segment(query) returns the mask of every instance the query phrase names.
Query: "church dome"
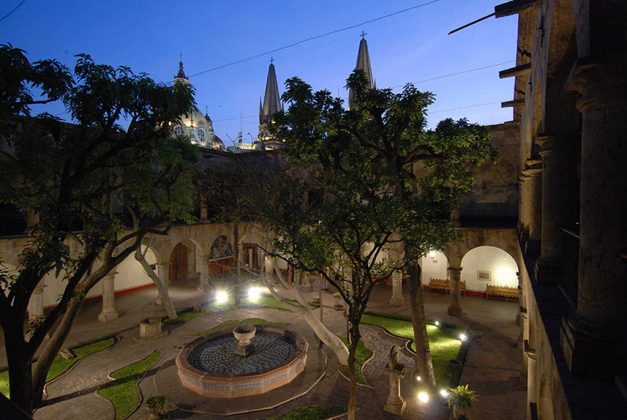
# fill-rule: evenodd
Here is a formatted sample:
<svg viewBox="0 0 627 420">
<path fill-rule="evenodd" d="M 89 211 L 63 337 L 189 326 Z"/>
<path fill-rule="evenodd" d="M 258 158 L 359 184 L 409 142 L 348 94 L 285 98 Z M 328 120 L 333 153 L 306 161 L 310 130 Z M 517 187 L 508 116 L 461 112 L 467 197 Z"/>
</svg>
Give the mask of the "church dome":
<svg viewBox="0 0 627 420">
<path fill-rule="evenodd" d="M 212 122 L 208 115 L 203 115 L 197 107 L 193 106 L 189 113 L 180 116 L 180 123 L 173 127 L 175 136 L 180 136 L 184 135 L 188 137 L 191 143 L 201 147 L 224 150 L 224 144 L 222 140 L 215 135 Z M 182 83 L 189 84 L 189 81 L 183 70 L 182 60 L 179 64 L 179 70 L 174 79 L 174 83 Z"/>
</svg>

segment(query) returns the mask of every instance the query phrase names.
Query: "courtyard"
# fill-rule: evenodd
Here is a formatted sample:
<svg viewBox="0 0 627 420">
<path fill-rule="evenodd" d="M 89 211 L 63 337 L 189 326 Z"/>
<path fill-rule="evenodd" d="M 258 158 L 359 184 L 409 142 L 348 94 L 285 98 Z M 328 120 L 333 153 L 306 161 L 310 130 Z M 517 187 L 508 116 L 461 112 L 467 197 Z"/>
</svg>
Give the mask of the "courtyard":
<svg viewBox="0 0 627 420">
<path fill-rule="evenodd" d="M 319 341 L 305 321 L 293 311 L 265 307 L 243 306 L 203 312 L 183 322 L 164 324 L 165 335 L 151 340 L 138 340 L 139 322 L 155 310 L 156 289 L 150 288 L 117 297 L 120 318 L 103 324 L 96 319 L 101 306 L 99 301 L 87 302 L 64 347 L 68 348 L 113 334 L 118 339 L 113 345 L 80 360 L 65 373 L 47 384 L 45 401 L 35 414 L 35 419 L 68 419 L 89 417 L 95 419 L 123 418 L 98 391 L 113 384 L 112 373 L 158 353 L 157 360 L 127 386 L 133 387 L 138 383 L 142 404 L 127 417 L 131 419 L 145 418 L 149 413 L 145 400 L 153 396 L 164 396 L 173 403 L 164 418 L 212 418 L 251 419 L 276 417 L 302 406 L 317 404 L 332 407 L 346 407 L 350 383 L 340 374 L 337 359 L 327 348 L 318 346 Z M 226 399 L 203 397 L 181 386 L 174 359 L 184 345 L 196 339 L 201 334 L 225 322 L 253 319 L 284 325 L 300 334 L 310 343 L 305 371 L 289 384 L 258 396 Z M 516 324 L 517 303 L 487 300 L 479 297 L 466 296 L 462 298 L 463 316 L 456 318 L 447 316 L 448 296 L 425 292 L 425 308 L 429 319 L 454 324 L 467 331 L 471 340 L 459 383 L 469 384 L 480 396 L 471 413 L 473 418 L 490 419 L 521 419 L 525 417 L 525 381 L 521 377 L 520 353 L 517 346 L 519 328 Z M 400 362 L 406 365 L 408 372 L 401 381 L 401 393 L 408 405 L 402 418 L 445 419 L 449 414 L 443 398 L 432 395 L 429 404 L 420 404 L 416 398 L 412 372 L 416 363 L 405 347 L 407 341 L 391 335 L 379 327 L 362 325 L 363 342 L 374 354 L 364 365 L 363 374 L 366 384 L 358 387 L 358 417 L 370 419 L 397 417 L 383 411 L 388 392 L 388 375 L 385 370 L 390 346 L 401 346 Z M 393 307 L 387 304 L 392 292 L 388 286 L 376 287 L 368 307 L 369 312 L 405 318 L 409 313 L 409 306 Z M 177 286 L 169 290 L 178 311 L 208 303 L 209 296 L 190 286 Z M 324 290 L 322 296 L 324 324 L 339 336 L 345 335 L 346 321 L 341 312 L 333 309 L 335 298 Z M 304 295 L 310 300 L 320 292 L 315 290 Z"/>
</svg>

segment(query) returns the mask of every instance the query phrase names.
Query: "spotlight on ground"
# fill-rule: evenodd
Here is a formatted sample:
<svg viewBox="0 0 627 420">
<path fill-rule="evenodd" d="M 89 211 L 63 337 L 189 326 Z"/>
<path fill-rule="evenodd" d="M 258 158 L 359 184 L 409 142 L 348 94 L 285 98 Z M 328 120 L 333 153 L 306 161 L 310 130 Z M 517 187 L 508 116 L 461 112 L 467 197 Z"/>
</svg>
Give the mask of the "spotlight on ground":
<svg viewBox="0 0 627 420">
<path fill-rule="evenodd" d="M 438 320 L 437 319 L 434 323 L 435 326 L 439 327 L 440 325 L 440 321 Z"/>
<path fill-rule="evenodd" d="M 228 300 L 228 292 L 224 290 L 217 290 L 215 294 L 215 299 L 217 304 L 223 304 L 227 302 Z"/>
<path fill-rule="evenodd" d="M 459 336 L 459 338 L 462 342 L 466 342 L 468 338 L 468 337 L 465 333 L 461 333 Z"/>
<path fill-rule="evenodd" d="M 429 394 L 425 391 L 419 391 L 418 394 L 418 400 L 421 404 L 425 404 L 429 402 Z"/>
<path fill-rule="evenodd" d="M 439 390 L 440 395 L 444 398 L 448 398 L 449 394 L 449 391 L 445 389 L 440 389 L 440 392 Z"/>
<path fill-rule="evenodd" d="M 248 299 L 252 302 L 258 302 L 261 296 L 262 292 L 262 288 L 253 286 L 248 289 Z"/>
</svg>

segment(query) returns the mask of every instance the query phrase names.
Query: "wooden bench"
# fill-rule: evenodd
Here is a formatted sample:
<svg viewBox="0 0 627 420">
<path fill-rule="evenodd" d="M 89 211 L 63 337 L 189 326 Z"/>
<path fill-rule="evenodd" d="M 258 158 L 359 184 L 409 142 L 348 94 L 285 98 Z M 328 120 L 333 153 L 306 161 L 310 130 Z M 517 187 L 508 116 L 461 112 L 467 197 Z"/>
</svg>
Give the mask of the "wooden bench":
<svg viewBox="0 0 627 420">
<path fill-rule="evenodd" d="M 439 293 L 450 294 L 450 281 L 447 279 L 435 279 L 431 278 L 427 290 Z M 460 281 L 460 290 L 462 293 L 465 289 L 465 282 Z"/>
<path fill-rule="evenodd" d="M 491 285 L 486 285 L 486 297 L 489 299 L 514 300 L 519 300 L 519 292 L 518 288 L 514 287 L 501 286 Z"/>
</svg>

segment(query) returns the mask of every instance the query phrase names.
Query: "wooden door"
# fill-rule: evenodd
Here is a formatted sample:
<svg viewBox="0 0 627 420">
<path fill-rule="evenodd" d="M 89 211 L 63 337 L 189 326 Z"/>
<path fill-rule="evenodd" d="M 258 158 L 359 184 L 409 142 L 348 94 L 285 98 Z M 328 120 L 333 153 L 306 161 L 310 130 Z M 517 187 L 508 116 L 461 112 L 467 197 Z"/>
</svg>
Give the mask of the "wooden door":
<svg viewBox="0 0 627 420">
<path fill-rule="evenodd" d="M 188 279 L 187 260 L 187 249 L 184 245 L 180 243 L 176 245 L 171 254 L 169 262 L 169 278 L 170 282 L 174 282 L 181 279 Z"/>
</svg>

